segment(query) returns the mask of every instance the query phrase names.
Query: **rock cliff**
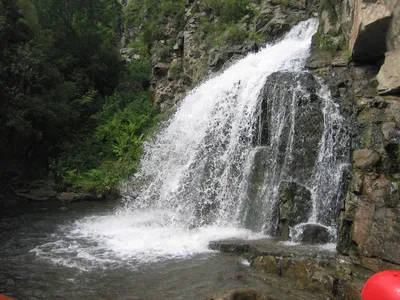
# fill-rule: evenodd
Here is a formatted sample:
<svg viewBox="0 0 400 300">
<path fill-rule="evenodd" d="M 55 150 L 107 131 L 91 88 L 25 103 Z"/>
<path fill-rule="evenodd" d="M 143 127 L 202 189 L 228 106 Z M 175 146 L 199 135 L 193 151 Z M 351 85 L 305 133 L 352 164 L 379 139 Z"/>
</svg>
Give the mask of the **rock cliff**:
<svg viewBox="0 0 400 300">
<path fill-rule="evenodd" d="M 335 1 L 322 1 L 319 15 L 321 20 L 318 34 L 314 39 L 314 51 L 307 65 L 316 74 L 323 77 L 330 87 L 332 94 L 349 122 L 349 128 L 352 139 L 351 147 L 352 155 L 352 171 L 350 175 L 346 195 L 342 201 L 339 219 L 338 246 L 339 253 L 347 255 L 353 263 L 374 271 L 400 267 L 400 247 L 399 181 L 400 101 L 400 94 L 398 89 L 400 82 L 398 63 L 400 46 L 399 29 L 400 1 L 369 1 L 357 0 Z"/>
</svg>

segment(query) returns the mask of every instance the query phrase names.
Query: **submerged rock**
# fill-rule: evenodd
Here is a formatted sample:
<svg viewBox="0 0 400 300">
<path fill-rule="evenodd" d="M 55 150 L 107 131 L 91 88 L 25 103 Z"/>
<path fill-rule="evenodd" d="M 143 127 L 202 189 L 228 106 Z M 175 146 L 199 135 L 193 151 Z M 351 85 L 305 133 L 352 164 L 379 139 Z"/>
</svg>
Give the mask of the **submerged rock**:
<svg viewBox="0 0 400 300">
<path fill-rule="evenodd" d="M 329 228 L 325 226 L 317 224 L 305 224 L 296 227 L 292 229 L 291 236 L 293 241 L 308 244 L 325 244 L 330 242 L 334 240 L 334 236 Z"/>
</svg>

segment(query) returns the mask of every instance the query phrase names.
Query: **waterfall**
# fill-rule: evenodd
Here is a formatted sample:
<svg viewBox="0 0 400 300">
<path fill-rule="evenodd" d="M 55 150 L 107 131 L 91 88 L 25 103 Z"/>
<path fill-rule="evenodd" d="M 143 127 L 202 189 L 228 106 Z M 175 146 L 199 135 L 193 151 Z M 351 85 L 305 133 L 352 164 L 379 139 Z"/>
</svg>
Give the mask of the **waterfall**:
<svg viewBox="0 0 400 300">
<path fill-rule="evenodd" d="M 304 219 L 293 228 L 297 233 L 305 223 L 318 223 L 334 231 L 343 170 L 346 165 L 348 157 L 346 150 L 348 141 L 338 106 L 332 99 L 326 87 L 303 68 L 310 51 L 312 37 L 316 32 L 318 25 L 314 18 L 298 24 L 281 40 L 245 57 L 216 76 L 205 81 L 188 94 L 179 105 L 175 114 L 153 139 L 145 144 L 145 149 L 139 172 L 122 186 L 124 205 L 111 215 L 86 217 L 63 229 L 68 234 L 55 243 L 48 243 L 35 249 L 36 253 L 59 262 L 59 256 L 65 250 L 67 263 L 71 264 L 71 244 L 76 248 L 78 258 L 95 260 L 99 263 L 111 264 L 122 259 L 139 263 L 171 258 L 184 257 L 209 251 L 207 245 L 212 240 L 231 238 L 253 239 L 276 234 L 280 229 L 279 207 L 280 187 L 286 185 L 295 186 L 305 194 L 309 194 L 312 202 L 303 204 L 309 209 Z"/>
<path fill-rule="evenodd" d="M 344 155 L 335 153 L 342 150 L 336 143 L 341 142 L 337 136 L 343 125 L 337 106 L 332 100 L 327 89 L 320 84 L 318 93 L 322 100 L 319 110 L 323 119 L 323 130 L 312 137 L 318 141 L 313 150 L 318 154 L 317 162 L 308 164 L 314 168 L 307 179 L 294 178 L 288 162 L 278 165 L 278 158 L 284 151 L 289 161 L 293 151 L 295 128 L 294 120 L 296 113 L 296 98 L 303 97 L 307 90 L 296 80 L 287 84 L 287 89 L 295 89 L 291 96 L 292 100 L 282 104 L 286 91 L 276 89 L 272 94 L 271 132 L 274 136 L 269 145 L 262 147 L 258 141 L 260 133 L 261 95 L 265 83 L 270 81 L 269 76 L 277 72 L 306 73 L 304 66 L 310 49 L 311 39 L 317 28 L 317 20 L 311 19 L 296 26 L 279 42 L 274 45 L 268 45 L 257 53 L 252 53 L 217 76 L 206 81 L 191 92 L 182 102 L 172 119 L 156 137 L 145 145 L 145 154 L 141 162 L 141 168 L 134 178 L 124 185 L 125 210 L 154 209 L 169 211 L 172 223 L 188 228 L 208 225 L 246 227 L 259 232 L 272 233 L 274 226 L 273 213 L 280 181 L 284 180 L 299 181 L 310 189 L 313 195 L 313 208 L 309 222 L 321 222 L 329 226 L 334 225 L 337 192 L 339 188 Z M 249 195 L 249 177 L 261 149 L 264 153 L 262 190 L 255 195 Z M 282 138 L 287 138 L 285 150 L 281 146 Z M 290 126 L 288 136 L 282 133 Z"/>
</svg>

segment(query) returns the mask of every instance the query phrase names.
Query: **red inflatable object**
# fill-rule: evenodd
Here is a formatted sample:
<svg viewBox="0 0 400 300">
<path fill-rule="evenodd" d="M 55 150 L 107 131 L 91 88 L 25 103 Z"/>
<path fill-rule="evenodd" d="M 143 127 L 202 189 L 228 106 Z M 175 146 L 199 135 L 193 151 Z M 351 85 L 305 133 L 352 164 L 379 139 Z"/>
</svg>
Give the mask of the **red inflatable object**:
<svg viewBox="0 0 400 300">
<path fill-rule="evenodd" d="M 368 279 L 363 288 L 361 293 L 363 300 L 400 300 L 400 271 L 389 270 L 387 271 L 383 271 L 375 274 Z"/>
<path fill-rule="evenodd" d="M 0 300 L 13 300 L 13 299 L 1 294 L 0 295 Z"/>
</svg>

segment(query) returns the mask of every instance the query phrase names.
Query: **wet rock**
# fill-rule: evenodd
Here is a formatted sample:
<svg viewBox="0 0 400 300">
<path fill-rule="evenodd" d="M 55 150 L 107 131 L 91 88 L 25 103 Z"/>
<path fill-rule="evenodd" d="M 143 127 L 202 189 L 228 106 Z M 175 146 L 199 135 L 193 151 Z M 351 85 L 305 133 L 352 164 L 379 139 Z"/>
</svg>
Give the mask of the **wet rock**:
<svg viewBox="0 0 400 300">
<path fill-rule="evenodd" d="M 280 242 L 281 240 L 269 238 L 268 239 L 254 240 L 239 240 L 235 239 L 231 240 L 214 241 L 209 243 L 209 248 L 212 250 L 218 250 L 222 252 L 238 255 L 243 255 L 251 260 L 256 257 L 261 256 L 274 256 L 282 258 L 287 258 L 299 257 L 312 259 L 333 260 L 336 258 L 336 253 L 328 250 L 320 249 L 312 245 L 299 244 L 293 245 L 286 245 Z"/>
<path fill-rule="evenodd" d="M 362 0 L 355 2 L 355 9 L 353 25 L 350 43 L 350 50 L 352 53 L 353 60 L 368 60 L 375 59 L 378 57 L 383 56 L 386 51 L 386 38 L 391 20 L 392 12 L 388 6 L 379 2 Z"/>
<path fill-rule="evenodd" d="M 247 213 L 245 223 L 246 228 L 254 229 L 255 230 L 258 228 L 262 228 L 263 224 L 263 220 L 262 216 L 263 210 L 263 199 L 262 194 L 263 188 L 265 184 L 266 168 L 268 168 L 268 163 L 269 149 L 266 147 L 257 147 L 254 151 L 254 160 L 252 164 L 250 173 L 248 178 L 247 197 L 246 205 Z M 277 222 L 278 218 L 278 213 L 279 212 L 274 213 L 272 222 Z"/>
<path fill-rule="evenodd" d="M 306 188 L 294 182 L 282 182 L 279 188 L 279 228 L 280 234 L 285 240 L 289 239 L 289 227 L 292 227 L 298 224 L 303 223 L 307 221 L 310 215 L 312 208 L 311 192 Z"/>
<path fill-rule="evenodd" d="M 205 299 L 208 300 L 275 300 L 277 299 L 269 296 L 262 295 L 261 293 L 251 289 L 242 289 L 240 290 L 236 290 L 227 292 L 208 298 Z"/>
<path fill-rule="evenodd" d="M 250 245 L 249 243 L 236 241 L 230 242 L 213 241 L 208 244 L 209 249 L 213 250 L 217 250 L 226 253 L 232 253 L 242 255 L 248 254 L 249 253 Z"/>
<path fill-rule="evenodd" d="M 14 194 L 18 197 L 23 198 L 29 201 L 36 202 L 43 202 L 52 200 L 52 197 L 43 196 L 39 196 L 31 193 L 18 193 L 18 192 Z"/>
<path fill-rule="evenodd" d="M 349 191 L 346 196 L 344 208 L 342 210 L 339 223 L 339 239 L 338 250 L 342 253 L 352 256 L 354 260 L 366 268 L 375 271 L 383 270 L 390 264 L 400 265 L 400 252 L 398 246 L 400 239 L 399 215 L 400 203 L 399 185 L 398 182 L 389 181 L 385 176 L 371 173 L 363 173 L 362 176 L 361 192 Z"/>
<path fill-rule="evenodd" d="M 101 200 L 101 199 L 94 195 L 87 193 L 80 193 L 68 192 L 64 192 L 60 194 L 59 194 L 57 198 L 59 201 L 64 202 L 69 202 L 69 203 L 73 202 L 92 201 L 97 201 Z"/>
<path fill-rule="evenodd" d="M 318 96 L 316 92 L 319 86 L 312 74 L 307 73 L 285 72 L 278 72 L 270 75 L 262 92 L 262 112 L 260 126 L 261 124 L 261 145 L 269 147 L 273 143 L 279 143 L 275 147 L 280 150 L 277 156 L 276 163 L 276 168 L 282 169 L 284 165 L 288 173 L 299 183 L 305 183 L 312 174 L 317 158 L 319 150 L 319 144 L 323 131 L 324 123 L 322 111 L 322 99 Z M 276 127 L 279 122 L 284 122 L 284 127 L 279 137 L 273 137 L 278 131 Z M 273 119 L 272 115 L 279 115 L 279 120 Z M 279 112 L 271 112 L 279 107 Z M 291 153 L 285 150 L 291 148 Z M 302 90 L 297 89 L 300 84 Z M 286 158 L 290 154 L 290 159 Z M 293 118 L 291 114 L 295 114 Z M 294 132 L 290 131 L 294 128 Z M 291 145 L 287 144 L 291 141 Z"/>
<path fill-rule="evenodd" d="M 379 83 L 378 90 L 380 94 L 400 94 L 400 68 L 399 70 L 400 62 L 400 51 L 393 51 L 391 52 L 387 52 L 385 56 L 385 60 L 377 76 L 377 79 Z"/>
<path fill-rule="evenodd" d="M 304 289 L 315 292 L 326 294 L 332 293 L 334 282 L 333 274 L 330 274 L 326 268 L 330 266 L 332 262 L 321 260 L 302 258 L 282 258 L 270 256 L 261 256 L 254 259 L 252 265 L 255 269 L 266 273 L 275 274 L 285 278 L 295 279 L 296 283 L 295 288 Z"/>
<path fill-rule="evenodd" d="M 292 229 L 291 236 L 294 241 L 303 243 L 308 244 L 325 244 L 330 242 L 334 240 L 334 236 L 329 228 L 325 226 L 317 224 L 304 224 L 296 227 Z"/>
<path fill-rule="evenodd" d="M 288 278 L 296 280 L 295 288 L 304 289 L 320 295 L 321 299 L 361 300 L 360 293 L 362 285 L 372 273 L 360 268 L 356 268 L 344 262 L 312 259 L 297 257 L 288 257 L 284 258 L 273 256 L 261 256 L 254 258 L 252 263 L 252 267 L 267 274 L 275 274 L 284 278 Z"/>
<path fill-rule="evenodd" d="M 372 171 L 378 162 L 380 158 L 379 154 L 376 151 L 368 149 L 361 149 L 359 150 L 355 150 L 353 153 L 353 162 L 356 168 L 357 168 L 363 171 Z"/>
<path fill-rule="evenodd" d="M 44 180 L 37 180 L 29 182 L 22 183 L 21 187 L 15 190 L 14 192 L 17 197 L 25 199 L 29 201 L 36 202 L 41 202 L 50 201 L 56 199 L 57 193 L 53 188 L 53 182 Z"/>
<path fill-rule="evenodd" d="M 384 137 L 386 141 L 391 142 L 400 143 L 400 124 L 393 122 L 387 122 L 382 124 L 382 132 Z"/>
</svg>

